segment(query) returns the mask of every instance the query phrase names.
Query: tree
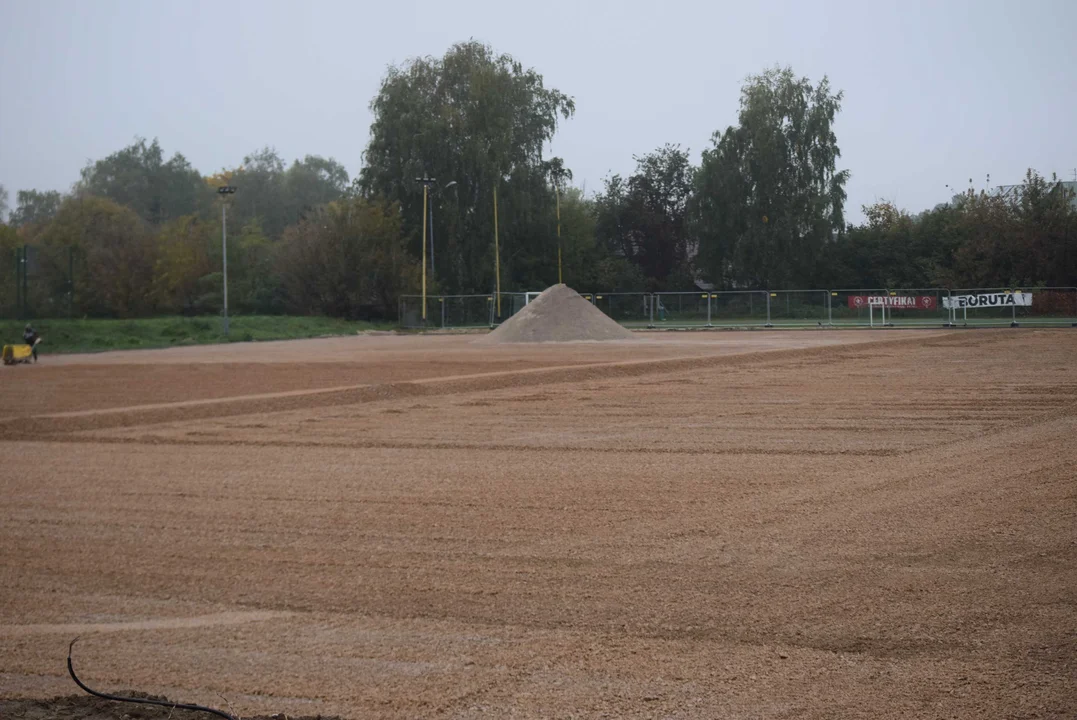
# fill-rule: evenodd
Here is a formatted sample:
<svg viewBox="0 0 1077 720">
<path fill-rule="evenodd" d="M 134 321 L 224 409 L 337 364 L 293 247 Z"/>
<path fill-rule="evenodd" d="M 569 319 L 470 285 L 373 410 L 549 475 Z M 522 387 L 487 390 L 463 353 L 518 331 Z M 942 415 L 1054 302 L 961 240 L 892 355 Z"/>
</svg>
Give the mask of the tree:
<svg viewBox="0 0 1077 720">
<path fill-rule="evenodd" d="M 212 272 L 210 254 L 219 230 L 215 224 L 202 220 L 195 216 L 183 216 L 167 223 L 159 231 L 157 237 L 158 250 L 154 270 L 154 290 L 157 301 L 164 307 L 174 311 L 199 312 L 217 308 L 206 307 L 202 299 L 202 279 Z"/>
<path fill-rule="evenodd" d="M 74 252 L 76 281 L 74 285 L 75 304 L 88 314 L 130 317 L 152 313 L 155 308 L 153 288 L 156 260 L 156 247 L 150 230 L 134 211 L 105 198 L 87 196 L 66 199 L 55 218 L 41 233 L 39 240 L 43 253 L 43 264 L 55 294 L 66 292 L 68 285 L 68 252 Z"/>
<path fill-rule="evenodd" d="M 418 288 L 418 264 L 406 251 L 401 226 L 400 208 L 396 203 L 372 202 L 359 196 L 314 209 L 299 223 L 287 229 L 281 245 L 278 266 L 291 309 L 298 312 L 351 318 L 390 317 L 395 315 L 399 294 Z"/>
<path fill-rule="evenodd" d="M 581 291 L 636 292 L 646 290 L 646 281 L 638 266 L 631 263 L 622 256 L 610 251 L 606 244 L 597 240 L 597 212 L 596 202 L 585 197 L 581 188 L 570 187 L 563 191 L 560 202 L 561 216 L 564 278 L 566 284 Z"/>
<path fill-rule="evenodd" d="M 426 175 L 439 180 L 432 197 L 436 243 L 436 279 L 452 292 L 487 292 L 494 286 L 494 190 L 498 193 L 503 286 L 542 287 L 556 281 L 556 243 L 553 183 L 571 177 L 558 159 L 544 160 L 544 145 L 554 136 L 559 118 L 568 119 L 575 112 L 574 100 L 555 89 L 545 88 L 541 75 L 508 55 L 494 53 L 491 47 L 474 41 L 455 45 L 441 58 L 423 57 L 390 69 L 371 105 L 374 118 L 358 190 L 368 197 L 382 196 L 400 204 L 411 253 L 419 257 L 423 223 L 423 193 L 415 178 Z"/>
<path fill-rule="evenodd" d="M 230 184 L 239 188 L 231 202 L 232 223 L 241 226 L 251 221 L 257 221 L 270 236 L 279 238 L 285 227 L 297 220 L 287 209 L 284 188 L 285 163 L 273 147 L 264 147 L 244 157 L 242 164 L 232 172 Z"/>
<path fill-rule="evenodd" d="M 140 137 L 133 143 L 101 160 L 90 163 L 82 170 L 77 192 L 106 198 L 132 209 L 144 220 L 153 225 L 159 225 L 181 216 L 193 214 L 207 207 L 210 198 L 198 172 L 194 170 L 184 156 L 177 152 L 166 162 L 162 148 L 156 138 L 149 144 Z"/>
<path fill-rule="evenodd" d="M 1073 286 L 1077 280 L 1077 204 L 1074 190 L 1070 190 L 1054 176 L 1049 180 L 1030 168 L 1020 192 L 1012 198 L 1012 210 L 1019 224 L 1017 243 L 1020 255 L 1015 276 L 1020 283 L 1038 282 L 1050 286 Z"/>
<path fill-rule="evenodd" d="M 225 170 L 203 179 L 205 185 L 213 191 L 224 185 L 235 185 L 239 190 L 232 199 L 229 212 L 229 224 L 240 228 L 255 222 L 267 238 L 273 241 L 279 240 L 286 227 L 299 221 L 303 215 L 317 207 L 342 198 L 349 190 L 349 177 L 345 168 L 335 159 L 308 155 L 288 166 L 275 149 L 267 146 L 245 156 L 241 165 L 235 169 Z"/>
<path fill-rule="evenodd" d="M 304 212 L 316 207 L 342 198 L 349 189 L 349 177 L 345 168 L 334 159 L 308 155 L 301 162 L 296 159 L 284 174 L 284 189 L 291 212 L 296 216 L 290 222 L 297 222 Z"/>
<path fill-rule="evenodd" d="M 750 78 L 742 90 L 738 125 L 712 137 L 713 146 L 704 152 L 696 183 L 692 212 L 695 233 L 700 245 L 700 261 L 708 276 L 720 286 L 810 287 L 817 275 L 821 253 L 834 234 L 843 231 L 846 171 L 835 169 L 840 153 L 832 126 L 841 106 L 842 92 L 832 93 L 827 77 L 814 87 L 807 78 L 797 79 L 790 68 L 772 69 Z"/>
<path fill-rule="evenodd" d="M 9 225 L 17 228 L 37 225 L 47 222 L 57 215 L 64 197 L 56 191 L 19 190 L 16 196 L 16 209 L 10 213 Z"/>
<path fill-rule="evenodd" d="M 9 208 L 9 197 L 7 189 L 0 183 L 0 224 L 4 224 Z"/>
<path fill-rule="evenodd" d="M 231 300 L 238 311 L 243 312 L 276 314 L 284 311 L 284 298 L 275 259 L 279 243 L 267 237 L 257 219 L 252 219 L 241 227 L 238 234 L 230 237 L 228 245 Z M 219 252 L 214 256 L 219 264 Z"/>
<path fill-rule="evenodd" d="M 598 239 L 612 252 L 638 266 L 643 275 L 650 279 L 656 289 L 691 283 L 690 251 L 686 213 L 688 201 L 692 190 L 694 169 L 691 165 L 687 151 L 677 146 L 667 145 L 641 157 L 635 157 L 638 169 L 625 181 L 618 174 L 606 180 L 604 193 L 596 199 Z"/>
</svg>

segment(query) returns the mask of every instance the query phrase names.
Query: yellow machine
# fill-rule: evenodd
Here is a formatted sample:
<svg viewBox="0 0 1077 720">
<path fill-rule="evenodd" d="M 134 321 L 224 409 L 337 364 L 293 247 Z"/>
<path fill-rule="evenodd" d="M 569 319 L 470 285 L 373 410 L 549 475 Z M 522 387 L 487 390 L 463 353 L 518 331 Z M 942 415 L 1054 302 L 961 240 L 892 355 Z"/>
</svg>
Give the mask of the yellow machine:
<svg viewBox="0 0 1077 720">
<path fill-rule="evenodd" d="M 24 344 L 3 346 L 2 355 L 3 365 L 9 365 L 36 362 L 36 358 L 33 351 L 40 342 L 40 338 L 35 341 L 34 346 Z"/>
</svg>

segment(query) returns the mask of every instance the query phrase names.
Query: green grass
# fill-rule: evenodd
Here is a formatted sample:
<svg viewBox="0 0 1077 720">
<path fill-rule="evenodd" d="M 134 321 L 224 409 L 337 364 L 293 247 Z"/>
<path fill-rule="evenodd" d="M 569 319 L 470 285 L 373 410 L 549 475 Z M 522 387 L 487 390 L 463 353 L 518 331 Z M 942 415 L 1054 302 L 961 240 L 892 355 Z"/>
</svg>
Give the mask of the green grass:
<svg viewBox="0 0 1077 720">
<path fill-rule="evenodd" d="M 227 338 L 223 335 L 221 318 L 215 317 L 167 317 L 125 320 L 97 319 L 44 319 L 31 322 L 43 339 L 41 354 L 156 348 L 234 342 L 296 339 L 313 337 L 351 335 L 363 330 L 390 329 L 392 324 L 376 324 L 323 317 L 277 316 L 237 316 L 230 319 L 230 333 Z M 25 321 L 0 320 L 0 344 L 20 344 Z"/>
</svg>

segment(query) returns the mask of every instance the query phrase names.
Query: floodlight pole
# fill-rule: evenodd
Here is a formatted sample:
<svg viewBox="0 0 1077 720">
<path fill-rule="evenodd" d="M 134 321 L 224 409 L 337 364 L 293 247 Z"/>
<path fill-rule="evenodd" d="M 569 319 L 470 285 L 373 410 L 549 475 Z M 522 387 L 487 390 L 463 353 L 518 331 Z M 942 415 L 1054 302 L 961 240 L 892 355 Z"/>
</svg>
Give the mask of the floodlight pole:
<svg viewBox="0 0 1077 720">
<path fill-rule="evenodd" d="M 223 282 L 223 331 L 226 338 L 229 334 L 228 298 L 227 265 L 227 234 L 226 229 L 227 203 L 225 200 L 225 195 L 230 195 L 235 193 L 237 188 L 233 186 L 220 186 L 217 191 L 221 195 L 222 201 L 222 260 Z"/>
<path fill-rule="evenodd" d="M 500 265 L 499 254 L 498 222 L 497 188 L 496 183 L 493 190 L 493 202 L 494 218 L 495 262 L 496 303 L 497 317 L 500 321 L 501 315 Z"/>
<path fill-rule="evenodd" d="M 558 250 L 558 283 L 563 285 L 562 268 L 562 258 L 561 235 L 561 224 L 559 198 L 559 187 L 555 187 L 556 206 L 557 228 Z"/>
<path fill-rule="evenodd" d="M 422 241 L 422 320 L 425 327 L 427 316 L 427 274 L 426 270 L 427 240 L 427 223 L 429 218 L 431 229 L 431 244 L 432 242 L 432 208 L 429 203 L 429 188 L 436 183 L 436 179 L 425 176 L 420 178 L 415 178 L 416 182 L 423 185 L 423 218 Z"/>
</svg>

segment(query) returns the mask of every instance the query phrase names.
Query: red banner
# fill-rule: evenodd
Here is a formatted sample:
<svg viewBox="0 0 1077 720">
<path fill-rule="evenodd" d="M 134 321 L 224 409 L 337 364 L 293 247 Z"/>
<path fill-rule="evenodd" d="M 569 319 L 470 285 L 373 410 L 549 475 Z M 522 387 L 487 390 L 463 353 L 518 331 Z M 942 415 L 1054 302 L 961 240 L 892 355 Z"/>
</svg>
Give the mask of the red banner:
<svg viewBox="0 0 1077 720">
<path fill-rule="evenodd" d="M 870 305 L 883 305 L 888 308 L 897 309 L 922 310 L 933 310 L 938 307 L 937 298 L 933 296 L 885 295 L 881 296 L 859 295 L 850 295 L 848 299 L 848 306 L 855 309 L 866 308 Z"/>
</svg>

